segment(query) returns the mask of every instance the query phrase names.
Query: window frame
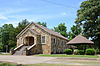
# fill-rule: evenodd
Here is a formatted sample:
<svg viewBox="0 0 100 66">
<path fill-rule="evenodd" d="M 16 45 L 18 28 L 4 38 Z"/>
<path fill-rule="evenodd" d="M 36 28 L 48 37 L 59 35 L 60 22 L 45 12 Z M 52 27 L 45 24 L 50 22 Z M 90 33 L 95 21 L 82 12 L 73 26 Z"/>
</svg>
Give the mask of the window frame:
<svg viewBox="0 0 100 66">
<path fill-rule="evenodd" d="M 46 44 L 46 37 L 47 36 L 43 35 L 41 37 L 41 44 Z M 44 42 L 45 43 L 43 43 L 42 39 L 43 41 L 43 37 L 45 37 Z"/>
<path fill-rule="evenodd" d="M 54 44 L 56 44 L 56 38 L 53 38 Z"/>
</svg>

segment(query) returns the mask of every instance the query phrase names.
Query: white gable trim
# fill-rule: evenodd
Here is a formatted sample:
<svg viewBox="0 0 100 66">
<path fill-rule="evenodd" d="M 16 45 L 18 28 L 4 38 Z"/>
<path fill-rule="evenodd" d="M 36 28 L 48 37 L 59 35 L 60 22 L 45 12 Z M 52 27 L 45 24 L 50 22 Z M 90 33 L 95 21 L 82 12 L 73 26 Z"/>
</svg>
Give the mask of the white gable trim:
<svg viewBox="0 0 100 66">
<path fill-rule="evenodd" d="M 28 30 L 28 27 L 33 23 L 30 24 L 23 29 L 16 37 L 17 39 L 27 28 Z"/>
</svg>

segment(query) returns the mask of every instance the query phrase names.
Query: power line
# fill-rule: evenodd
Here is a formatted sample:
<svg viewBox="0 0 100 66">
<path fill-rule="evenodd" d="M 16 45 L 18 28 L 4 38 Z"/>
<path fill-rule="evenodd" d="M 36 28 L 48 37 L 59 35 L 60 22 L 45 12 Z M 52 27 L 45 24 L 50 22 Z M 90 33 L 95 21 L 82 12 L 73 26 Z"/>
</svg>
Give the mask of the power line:
<svg viewBox="0 0 100 66">
<path fill-rule="evenodd" d="M 39 0 L 41 1 L 49 3 L 55 5 L 65 7 L 76 8 L 77 8 L 77 7 L 66 5 L 59 3 L 54 2 L 49 0 Z"/>
</svg>

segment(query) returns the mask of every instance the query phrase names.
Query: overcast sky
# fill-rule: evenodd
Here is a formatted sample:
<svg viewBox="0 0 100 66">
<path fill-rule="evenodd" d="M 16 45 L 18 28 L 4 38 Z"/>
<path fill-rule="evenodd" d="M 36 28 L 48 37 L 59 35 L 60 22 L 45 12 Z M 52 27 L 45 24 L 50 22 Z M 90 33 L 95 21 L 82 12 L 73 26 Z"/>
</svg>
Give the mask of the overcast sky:
<svg viewBox="0 0 100 66">
<path fill-rule="evenodd" d="M 17 26 L 18 22 L 19 22 L 24 19 L 28 19 L 28 21 L 39 22 L 39 21 L 42 22 L 46 22 L 48 26 L 49 29 L 50 27 L 50 29 L 54 27 L 55 26 L 56 26 L 60 23 L 64 23 L 62 22 L 66 23 L 66 25 L 69 32 L 70 27 L 73 25 L 76 17 L 77 11 L 78 10 L 81 3 L 82 2 L 86 0 L 0 0 L 0 26 L 2 26 L 4 24 L 14 24 L 12 25 Z"/>
</svg>

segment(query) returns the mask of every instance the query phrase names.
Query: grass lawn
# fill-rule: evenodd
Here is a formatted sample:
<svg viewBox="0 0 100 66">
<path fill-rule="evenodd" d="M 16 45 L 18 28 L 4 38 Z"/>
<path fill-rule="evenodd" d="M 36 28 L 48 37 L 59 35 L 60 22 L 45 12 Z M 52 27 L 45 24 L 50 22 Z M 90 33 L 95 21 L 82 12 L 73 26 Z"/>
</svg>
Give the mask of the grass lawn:
<svg viewBox="0 0 100 66">
<path fill-rule="evenodd" d="M 58 64 L 52 64 L 40 63 L 42 64 L 38 64 L 30 65 L 31 66 L 78 66 L 76 65 L 70 65 Z"/>
<path fill-rule="evenodd" d="M 60 54 L 54 54 L 48 55 L 40 54 L 35 56 L 39 56 L 52 57 L 75 57 L 88 58 L 99 58 L 99 56 L 95 55 L 72 55 Z"/>
<path fill-rule="evenodd" d="M 9 53 L 0 53 L 0 55 L 12 55 Z"/>
<path fill-rule="evenodd" d="M 45 64 L 47 63 L 36 64 L 24 65 L 21 64 L 19 65 L 11 63 L 0 63 L 0 66 L 65 66 L 67 65 L 59 64 Z M 68 66 L 69 66 L 69 65 L 68 64 Z"/>
<path fill-rule="evenodd" d="M 0 63 L 0 66 L 92 66 L 90 65 L 96 66 L 100 66 L 100 63 L 93 63 L 95 64 L 91 63 L 93 64 L 89 63 L 88 63 L 80 65 L 74 64 L 70 65 L 64 64 L 52 64 L 42 63 L 36 64 L 24 65 L 20 64 L 22 65 L 13 64 L 9 63 Z M 83 62 L 79 62 L 77 63 L 81 63 Z"/>
<path fill-rule="evenodd" d="M 0 62 L 0 66 L 16 66 L 16 64 L 8 63 L 6 63 Z"/>
</svg>

